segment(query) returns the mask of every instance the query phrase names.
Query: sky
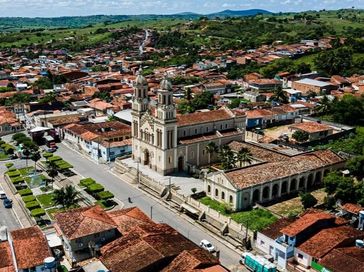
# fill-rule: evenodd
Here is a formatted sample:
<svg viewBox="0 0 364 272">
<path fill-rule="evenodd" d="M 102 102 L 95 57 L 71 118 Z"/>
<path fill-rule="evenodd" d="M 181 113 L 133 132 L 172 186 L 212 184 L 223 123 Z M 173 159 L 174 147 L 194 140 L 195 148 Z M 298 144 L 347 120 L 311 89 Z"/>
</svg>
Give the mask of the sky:
<svg viewBox="0 0 364 272">
<path fill-rule="evenodd" d="M 107 14 L 117 14 L 121 15 L 138 14 L 170 14 L 182 12 L 194 12 L 202 14 L 206 14 L 227 9 L 239 10 L 250 9 L 265 9 L 273 12 L 298 11 L 328 9 L 350 8 L 353 6 L 356 8 L 364 8 L 364 0 L 0 0 L 0 17 L 47 17 L 70 16 L 84 15 Z"/>
</svg>

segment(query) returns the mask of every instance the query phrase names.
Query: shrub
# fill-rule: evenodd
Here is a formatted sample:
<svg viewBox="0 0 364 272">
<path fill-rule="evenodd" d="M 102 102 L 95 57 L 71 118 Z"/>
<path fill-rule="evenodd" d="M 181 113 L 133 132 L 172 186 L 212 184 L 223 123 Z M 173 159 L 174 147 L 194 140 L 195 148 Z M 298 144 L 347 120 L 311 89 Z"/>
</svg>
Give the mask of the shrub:
<svg viewBox="0 0 364 272">
<path fill-rule="evenodd" d="M 22 177 L 19 176 L 11 178 L 12 183 L 14 184 L 18 184 L 24 182 L 24 179 Z"/>
<path fill-rule="evenodd" d="M 58 156 L 53 156 L 49 158 L 48 161 L 53 162 L 59 161 L 63 159 L 62 158 Z"/>
<path fill-rule="evenodd" d="M 42 216 L 46 214 L 44 209 L 40 208 L 38 208 L 31 211 L 31 216 L 34 217 L 38 217 Z"/>
<path fill-rule="evenodd" d="M 79 184 L 84 187 L 87 187 L 91 185 L 96 183 L 96 181 L 94 179 L 90 178 L 84 178 L 86 179 L 81 179 Z"/>
<path fill-rule="evenodd" d="M 15 165 L 13 163 L 9 162 L 10 163 L 6 163 L 5 166 L 9 169 L 13 167 Z"/>
<path fill-rule="evenodd" d="M 28 188 L 27 189 L 23 189 L 18 191 L 19 195 L 22 196 L 32 195 L 32 191 Z"/>
<path fill-rule="evenodd" d="M 53 158 L 53 154 L 48 152 L 44 152 L 46 153 L 43 153 L 43 157 L 47 159 L 51 158 L 52 156 Z"/>
<path fill-rule="evenodd" d="M 11 172 L 8 171 L 7 173 L 10 178 L 16 177 L 20 176 L 20 172 L 18 171 L 9 171 Z"/>
<path fill-rule="evenodd" d="M 109 191 L 102 191 L 96 194 L 96 198 L 99 199 L 104 200 L 113 198 L 115 196 Z"/>
<path fill-rule="evenodd" d="M 27 202 L 25 206 L 27 209 L 32 210 L 39 208 L 40 208 L 40 204 L 36 201 L 30 201 L 32 202 Z"/>
<path fill-rule="evenodd" d="M 9 155 L 14 154 L 14 151 L 15 149 L 12 145 L 6 144 L 4 148 L 5 153 Z"/>
<path fill-rule="evenodd" d="M 93 184 L 92 184 L 88 186 L 87 187 L 87 191 L 91 193 L 97 193 L 103 191 L 104 191 L 104 187 L 101 184 L 95 183 Z"/>
<path fill-rule="evenodd" d="M 109 208 L 115 206 L 117 203 L 114 201 L 110 199 L 106 199 L 108 200 L 98 200 L 96 203 L 101 206 L 101 207 L 105 209 L 105 208 Z"/>
<path fill-rule="evenodd" d="M 35 196 L 31 195 L 26 196 L 22 197 L 22 199 L 24 203 L 31 202 L 36 200 Z"/>
</svg>

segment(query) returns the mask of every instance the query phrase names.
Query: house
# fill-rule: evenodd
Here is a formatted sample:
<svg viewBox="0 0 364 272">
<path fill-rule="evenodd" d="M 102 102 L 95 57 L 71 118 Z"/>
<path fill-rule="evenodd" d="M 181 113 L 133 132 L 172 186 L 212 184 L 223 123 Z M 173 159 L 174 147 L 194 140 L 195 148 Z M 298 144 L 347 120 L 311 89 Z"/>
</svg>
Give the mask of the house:
<svg viewBox="0 0 364 272">
<path fill-rule="evenodd" d="M 186 250 L 179 254 L 167 267 L 162 270 L 162 272 L 209 272 L 207 271 L 214 272 L 229 272 L 220 265 L 218 259 L 209 253 L 205 250 L 198 248 L 189 251 Z"/>
<path fill-rule="evenodd" d="M 0 136 L 9 134 L 17 132 L 23 129 L 23 128 L 21 124 L 17 119 L 15 114 L 14 113 L 9 111 L 4 107 L 0 107 Z"/>
<path fill-rule="evenodd" d="M 330 82 L 326 82 L 307 78 L 305 78 L 300 80 L 292 82 L 292 88 L 301 92 L 303 96 L 307 96 L 311 92 L 313 92 L 317 94 L 330 94 L 331 91 L 339 88 L 335 85 L 331 84 Z"/>
<path fill-rule="evenodd" d="M 272 113 L 270 110 L 266 109 L 256 109 L 252 110 L 246 111 L 246 128 L 249 129 L 256 127 L 266 127 L 266 124 L 269 123 L 272 118 Z"/>
<path fill-rule="evenodd" d="M 258 92 L 250 91 L 245 91 L 243 95 L 244 99 L 249 100 L 251 102 L 265 102 L 267 98 L 265 95 Z"/>
<path fill-rule="evenodd" d="M 90 258 L 93 254 L 90 245 L 94 245 L 95 248 L 104 245 L 120 236 L 120 232 L 118 231 L 118 227 L 114 220 L 99 206 L 91 206 L 93 207 L 80 208 L 56 214 L 55 217 L 56 222 L 55 227 L 62 240 L 66 257 L 73 263 Z"/>
<path fill-rule="evenodd" d="M 252 80 L 248 81 L 249 87 L 255 90 L 262 91 L 267 91 L 276 89 L 282 87 L 282 81 L 277 80 L 273 79 L 254 79 L 256 80 Z"/>
<path fill-rule="evenodd" d="M 294 222 L 294 219 L 284 218 L 280 218 L 274 223 L 268 226 L 268 227 L 257 233 L 257 237 L 255 245 L 258 250 L 264 253 L 264 255 L 269 255 L 273 257 L 278 266 L 282 269 L 286 269 L 286 264 L 288 259 L 292 257 L 294 252 L 292 247 L 283 245 L 279 242 L 279 238 L 282 236 L 281 229 L 285 227 Z"/>
<path fill-rule="evenodd" d="M 45 270 L 44 261 L 47 257 L 52 257 L 52 253 L 49 248 L 47 240 L 45 236 L 41 230 L 37 225 L 33 227 L 25 228 L 11 231 L 9 237 L 9 241 L 12 245 L 14 252 L 13 260 L 15 260 L 15 266 L 19 272 L 26 272 L 31 271 L 40 272 Z"/>
<path fill-rule="evenodd" d="M 129 154 L 131 151 L 131 141 L 127 140 L 131 138 L 131 127 L 118 121 L 111 121 L 109 122 L 78 124 L 72 124 L 68 125 L 63 128 L 64 139 L 82 151 L 90 155 L 92 159 L 97 160 L 109 161 L 121 156 Z"/>
<path fill-rule="evenodd" d="M 95 111 L 95 115 L 97 116 L 101 116 L 107 114 L 112 115 L 114 106 L 111 104 L 100 99 L 96 98 L 94 99 L 89 101 L 89 107 L 94 109 Z"/>
<path fill-rule="evenodd" d="M 160 271 L 176 258 L 180 254 L 184 251 L 196 249 L 196 245 L 180 234 L 175 230 L 169 226 L 164 224 L 154 224 L 152 225 L 135 227 L 129 234 L 124 235 L 116 240 L 101 248 L 101 255 L 100 259 L 105 266 L 110 270 L 114 272 Z"/>
<path fill-rule="evenodd" d="M 321 259 L 327 255 L 331 251 L 336 248 L 341 247 L 351 246 L 355 245 L 355 240 L 364 238 L 364 232 L 353 228 L 349 226 L 340 226 L 336 227 L 326 228 L 319 231 L 314 235 L 305 241 L 295 248 L 295 254 L 294 252 L 295 259 L 302 267 L 308 268 L 314 266 L 314 263 L 319 263 Z"/>
<path fill-rule="evenodd" d="M 298 131 L 305 132 L 309 135 L 309 139 L 307 140 L 311 141 L 323 139 L 333 134 L 334 130 L 332 127 L 321 123 L 315 122 L 301 122 L 303 123 L 299 123 L 289 126 L 290 131 L 294 132 Z"/>
<path fill-rule="evenodd" d="M 338 248 L 331 251 L 318 262 L 320 263 L 312 263 L 315 267 L 321 269 L 322 272 L 324 267 L 328 271 L 337 272 L 362 272 L 364 265 L 364 250 L 361 248 L 353 246 L 350 247 Z"/>
<path fill-rule="evenodd" d="M 12 255 L 9 242 L 7 241 L 0 241 L 0 272 L 15 272 Z"/>
<path fill-rule="evenodd" d="M 332 151 L 328 150 L 322 150 L 304 153 L 300 153 L 292 155 L 284 153 L 256 144 L 238 142 L 234 141 L 228 145 L 234 152 L 238 152 L 242 148 L 247 148 L 252 154 L 253 160 L 251 164 L 242 167 L 227 171 L 219 171 L 208 174 L 204 181 L 205 191 L 208 196 L 218 201 L 228 203 L 235 210 L 242 210 L 252 206 L 256 203 L 262 203 L 275 201 L 287 195 L 296 193 L 301 190 L 305 190 L 320 186 L 323 176 L 332 170 L 344 167 L 344 160 L 338 155 Z"/>
</svg>

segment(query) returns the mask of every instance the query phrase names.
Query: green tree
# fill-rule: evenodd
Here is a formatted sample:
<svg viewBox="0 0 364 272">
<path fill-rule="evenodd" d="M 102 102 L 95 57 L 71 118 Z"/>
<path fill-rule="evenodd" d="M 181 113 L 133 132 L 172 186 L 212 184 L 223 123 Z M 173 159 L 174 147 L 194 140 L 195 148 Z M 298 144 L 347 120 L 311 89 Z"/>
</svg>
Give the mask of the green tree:
<svg viewBox="0 0 364 272">
<path fill-rule="evenodd" d="M 353 52 L 351 48 L 345 47 L 340 47 L 340 48 L 319 53 L 317 57 L 314 60 L 314 64 L 317 69 L 327 74 L 327 75 L 344 74 L 352 67 L 353 63 Z"/>
<path fill-rule="evenodd" d="M 309 134 L 307 132 L 298 130 L 296 131 L 292 134 L 292 136 L 296 141 L 301 143 L 307 141 L 309 138 Z"/>
<path fill-rule="evenodd" d="M 346 164 L 347 167 L 351 173 L 360 177 L 363 177 L 364 175 L 364 155 L 358 155 L 360 156 L 356 156 L 349 159 Z"/>
<path fill-rule="evenodd" d="M 37 161 L 39 161 L 41 157 L 40 153 L 38 151 L 33 153 L 32 152 L 30 159 L 31 157 L 32 162 L 33 160 L 34 162 L 35 171 L 37 171 L 37 164 L 36 166 Z"/>
<path fill-rule="evenodd" d="M 55 166 L 54 162 L 49 162 L 47 168 L 47 173 L 50 178 L 51 178 L 52 184 L 52 186 L 54 182 L 54 178 L 58 176 L 58 169 L 56 165 Z M 45 185 L 48 186 L 48 184 Z"/>
<path fill-rule="evenodd" d="M 47 77 L 42 77 L 40 78 L 36 81 L 33 83 L 33 87 L 41 90 L 47 89 L 51 89 L 53 88 L 53 84 L 51 80 Z"/>
<path fill-rule="evenodd" d="M 273 94 L 270 99 L 271 101 L 275 101 L 280 103 L 284 103 L 284 104 L 289 102 L 289 101 L 288 97 L 286 93 L 283 89 L 282 87 L 277 87 L 273 92 Z"/>
<path fill-rule="evenodd" d="M 251 164 L 251 163 L 253 159 L 252 155 L 248 148 L 244 148 L 244 147 L 240 149 L 236 155 L 236 159 L 239 163 L 239 166 L 242 167 L 243 163 L 246 163 Z"/>
<path fill-rule="evenodd" d="M 302 206 L 303 204 L 304 209 L 307 209 L 315 206 L 317 203 L 318 202 L 316 198 L 310 193 L 301 193 L 300 195 Z"/>
<path fill-rule="evenodd" d="M 67 185 L 67 186 L 60 189 L 54 191 L 54 195 L 53 199 L 55 203 L 55 204 L 60 205 L 65 208 L 69 208 L 74 205 L 78 203 L 79 199 L 79 193 L 75 188 L 75 187 L 71 185 Z"/>
<path fill-rule="evenodd" d="M 330 113 L 331 112 L 333 103 L 330 100 L 327 95 L 324 95 L 324 96 L 320 101 L 318 105 L 316 106 L 314 110 L 317 115 L 325 115 Z"/>
<path fill-rule="evenodd" d="M 235 168 L 236 158 L 235 154 L 228 145 L 223 145 L 225 146 L 222 146 L 219 152 L 219 156 L 221 163 L 222 168 L 225 170 L 229 170 Z"/>
</svg>

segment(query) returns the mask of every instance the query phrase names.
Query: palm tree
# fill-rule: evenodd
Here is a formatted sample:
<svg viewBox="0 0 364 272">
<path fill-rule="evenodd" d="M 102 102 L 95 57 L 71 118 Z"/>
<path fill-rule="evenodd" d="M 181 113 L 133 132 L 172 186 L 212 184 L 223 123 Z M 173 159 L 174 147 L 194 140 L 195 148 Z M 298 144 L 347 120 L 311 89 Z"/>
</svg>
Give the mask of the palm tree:
<svg viewBox="0 0 364 272">
<path fill-rule="evenodd" d="M 79 193 L 75 188 L 74 186 L 70 185 L 69 185 L 65 187 L 54 191 L 54 195 L 53 199 L 55 203 L 55 204 L 60 205 L 65 208 L 68 208 L 78 203 L 79 198 L 78 200 Z"/>
<path fill-rule="evenodd" d="M 246 162 L 249 162 L 247 163 L 251 164 L 253 157 L 252 159 L 252 155 L 248 148 L 246 148 L 242 147 L 238 152 L 236 156 L 236 158 L 239 163 L 240 167 L 242 167 L 242 164 Z"/>
<path fill-rule="evenodd" d="M 191 88 L 186 88 L 185 93 L 185 99 L 188 101 L 189 105 L 192 99 L 192 93 Z"/>
<path fill-rule="evenodd" d="M 22 151 L 24 158 L 25 156 L 26 162 L 26 167 L 28 167 L 28 160 L 31 153 L 30 153 L 29 149 L 24 149 L 23 152 Z"/>
<path fill-rule="evenodd" d="M 221 162 L 222 168 L 225 170 L 229 170 L 235 167 L 236 159 L 235 154 L 228 145 L 224 145 L 220 150 L 219 155 Z"/>
<path fill-rule="evenodd" d="M 217 145 L 213 142 L 210 142 L 206 145 L 205 150 L 207 151 L 208 155 L 208 161 L 210 167 L 211 165 L 211 156 L 215 153 L 216 153 L 218 149 Z"/>
<path fill-rule="evenodd" d="M 324 115 L 329 113 L 331 109 L 332 103 L 326 95 L 321 99 L 321 100 L 318 106 L 315 107 L 315 113 L 318 115 Z"/>
<path fill-rule="evenodd" d="M 58 175 L 58 171 L 57 167 L 53 162 L 49 162 L 48 164 L 47 171 L 48 176 L 51 177 L 52 183 L 53 185 L 54 181 L 54 178 Z M 46 185 L 47 186 L 48 186 L 47 182 Z"/>
<path fill-rule="evenodd" d="M 284 104 L 289 102 L 289 101 L 288 97 L 286 93 L 283 89 L 282 87 L 278 87 L 273 91 L 273 95 L 271 96 L 271 100 L 274 101 L 276 101 L 280 103 L 284 103 Z"/>
</svg>

